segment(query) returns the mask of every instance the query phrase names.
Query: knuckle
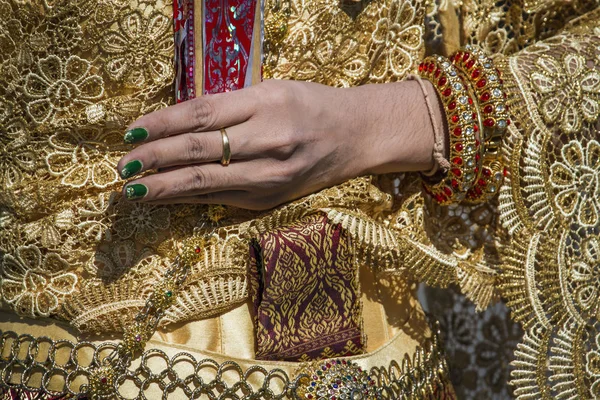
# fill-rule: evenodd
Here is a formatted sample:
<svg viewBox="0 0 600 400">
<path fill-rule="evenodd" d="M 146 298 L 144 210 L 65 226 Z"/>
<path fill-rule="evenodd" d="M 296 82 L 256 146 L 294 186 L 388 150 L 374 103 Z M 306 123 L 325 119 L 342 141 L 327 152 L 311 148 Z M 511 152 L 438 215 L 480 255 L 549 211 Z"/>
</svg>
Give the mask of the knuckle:
<svg viewBox="0 0 600 400">
<path fill-rule="evenodd" d="M 200 135 L 188 134 L 185 140 L 185 152 L 184 156 L 187 161 L 191 162 L 206 159 L 208 155 L 207 152 L 206 140 Z"/>
<path fill-rule="evenodd" d="M 205 168 L 201 166 L 194 166 L 190 168 L 190 178 L 189 185 L 191 189 L 196 190 L 201 190 L 210 187 L 210 174 L 207 173 Z"/>
<path fill-rule="evenodd" d="M 295 179 L 299 172 L 299 168 L 297 167 L 296 163 L 290 162 L 280 162 L 273 166 L 270 178 L 272 186 L 279 188 L 287 186 L 293 183 Z"/>
<path fill-rule="evenodd" d="M 287 159 L 291 157 L 296 151 L 298 147 L 298 143 L 295 136 L 290 132 L 286 130 L 282 130 L 272 142 L 272 148 L 275 153 L 279 159 Z"/>
<path fill-rule="evenodd" d="M 204 98 L 198 98 L 190 102 L 192 106 L 192 116 L 194 124 L 197 128 L 203 129 L 210 128 L 214 127 L 216 120 L 216 115 L 214 107 L 211 101 Z"/>
<path fill-rule="evenodd" d="M 274 105 L 283 106 L 290 104 L 294 98 L 294 94 L 292 88 L 288 85 L 284 85 L 279 82 L 273 81 L 267 83 L 266 87 L 265 85 L 266 98 L 270 104 Z"/>
</svg>

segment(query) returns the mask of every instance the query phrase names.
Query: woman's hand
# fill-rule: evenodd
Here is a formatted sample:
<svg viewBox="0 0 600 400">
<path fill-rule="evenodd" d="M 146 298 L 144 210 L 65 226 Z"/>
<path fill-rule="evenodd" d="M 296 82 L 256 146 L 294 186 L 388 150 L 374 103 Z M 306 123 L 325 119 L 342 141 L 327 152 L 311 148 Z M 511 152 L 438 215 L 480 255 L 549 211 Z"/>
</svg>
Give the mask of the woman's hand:
<svg viewBox="0 0 600 400">
<path fill-rule="evenodd" d="M 127 199 L 156 203 L 209 203 L 230 205 L 250 209 L 267 209 L 363 174 L 413 170 L 425 170 L 432 167 L 433 132 L 420 90 L 415 82 L 365 86 L 348 89 L 339 89 L 312 83 L 288 81 L 267 81 L 258 85 L 238 91 L 202 97 L 145 115 L 131 125 L 125 137 L 126 141 L 143 143 L 121 159 L 117 167 L 124 179 L 148 170 L 159 170 L 127 184 L 124 190 Z M 220 128 L 226 128 L 232 153 L 231 165 L 220 165 L 223 149 Z"/>
</svg>

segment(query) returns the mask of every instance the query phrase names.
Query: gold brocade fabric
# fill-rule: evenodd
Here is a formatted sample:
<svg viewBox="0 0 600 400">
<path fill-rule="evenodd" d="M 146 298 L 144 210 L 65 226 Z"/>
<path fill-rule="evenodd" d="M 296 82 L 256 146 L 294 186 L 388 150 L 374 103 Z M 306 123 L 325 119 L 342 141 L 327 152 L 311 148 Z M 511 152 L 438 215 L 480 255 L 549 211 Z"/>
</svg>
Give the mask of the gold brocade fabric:
<svg viewBox="0 0 600 400">
<path fill-rule="evenodd" d="M 481 0 L 426 2 L 414 0 L 379 0 L 355 2 L 328 0 L 292 0 L 266 4 L 285 34 L 276 37 L 267 35 L 267 73 L 274 78 L 309 80 L 339 87 L 402 80 L 428 52 L 448 53 L 469 42 L 497 55 L 514 119 L 505 146 L 510 173 L 496 205 L 438 207 L 422 195 L 416 175 L 361 177 L 262 214 L 193 206 L 162 206 L 128 203 L 119 196 L 122 185 L 115 170 L 118 159 L 130 149 L 121 139 L 125 126 L 139 116 L 172 103 L 173 59 L 172 6 L 164 0 L 0 0 L 0 296 L 9 309 L 26 317 L 59 319 L 88 334 L 120 331 L 144 303 L 154 283 L 162 277 L 182 240 L 198 229 L 211 233 L 203 261 L 193 268 L 181 295 L 162 321 L 166 325 L 216 316 L 249 298 L 248 241 L 258 235 L 318 213 L 324 213 L 332 224 L 340 224 L 352 241 L 360 262 L 378 272 L 419 280 L 442 288 L 454 283 L 482 309 L 500 294 L 507 298 L 515 316 L 527 329 L 513 376 L 516 395 L 547 398 L 600 396 L 600 338 L 597 319 L 600 308 L 600 147 L 596 123 L 600 112 L 600 27 L 596 1 L 524 0 Z M 568 21 L 580 15 L 585 16 L 569 25 Z"/>
</svg>

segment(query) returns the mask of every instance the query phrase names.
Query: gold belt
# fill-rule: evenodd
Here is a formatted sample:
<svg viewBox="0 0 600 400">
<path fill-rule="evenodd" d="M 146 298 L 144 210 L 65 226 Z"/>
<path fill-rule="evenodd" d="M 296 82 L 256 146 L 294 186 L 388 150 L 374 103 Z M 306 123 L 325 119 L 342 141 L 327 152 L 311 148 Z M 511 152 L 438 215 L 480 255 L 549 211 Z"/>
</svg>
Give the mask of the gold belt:
<svg viewBox="0 0 600 400">
<path fill-rule="evenodd" d="M 122 399 L 179 399 L 190 398 L 231 399 L 429 399 L 454 398 L 447 376 L 447 367 L 436 333 L 411 356 L 407 354 L 397 360 L 388 358 L 401 353 L 402 341 L 406 339 L 406 333 L 400 332 L 379 350 L 364 355 L 307 363 L 277 362 L 237 359 L 210 352 L 185 351 L 180 346 L 151 341 L 150 348 L 130 364 L 125 372 L 114 379 L 114 394 L 109 398 Z M 59 339 L 7 331 L 0 331 L 0 393 L 9 398 L 77 398 L 89 390 L 87 379 L 92 368 L 97 366 L 102 358 L 114 348 L 115 342 L 94 342 Z M 43 334 L 42 325 L 32 327 Z M 33 330 L 30 324 L 26 331 Z"/>
</svg>

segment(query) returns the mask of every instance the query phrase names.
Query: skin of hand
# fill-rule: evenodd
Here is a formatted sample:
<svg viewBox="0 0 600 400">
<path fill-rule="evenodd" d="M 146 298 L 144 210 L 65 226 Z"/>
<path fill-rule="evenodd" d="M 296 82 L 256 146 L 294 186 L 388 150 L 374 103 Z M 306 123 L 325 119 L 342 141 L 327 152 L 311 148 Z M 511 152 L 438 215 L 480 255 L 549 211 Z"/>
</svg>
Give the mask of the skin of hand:
<svg viewBox="0 0 600 400">
<path fill-rule="evenodd" d="M 146 171 L 152 172 L 127 183 L 123 192 L 129 200 L 160 204 L 183 203 L 221 204 L 256 210 L 265 210 L 358 176 L 393 172 L 430 170 L 433 164 L 434 133 L 422 92 L 417 82 L 411 81 L 345 88 L 334 88 L 314 83 L 270 80 L 238 91 L 205 96 L 147 114 L 129 126 L 128 131 L 143 132 L 132 140 L 131 133 L 125 138 L 140 144 L 119 161 L 117 168 L 123 178 L 130 178 Z M 226 128 L 232 155 L 230 166 L 220 165 L 223 149 L 220 128 Z M 432 99 L 438 98 L 435 91 L 427 81 L 426 86 Z M 442 121 L 442 111 L 436 104 L 434 117 Z"/>
</svg>

